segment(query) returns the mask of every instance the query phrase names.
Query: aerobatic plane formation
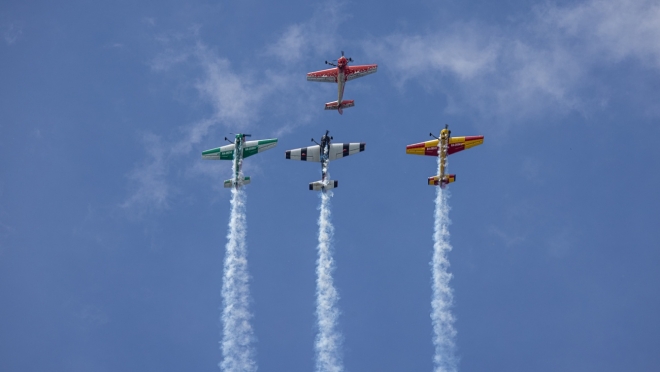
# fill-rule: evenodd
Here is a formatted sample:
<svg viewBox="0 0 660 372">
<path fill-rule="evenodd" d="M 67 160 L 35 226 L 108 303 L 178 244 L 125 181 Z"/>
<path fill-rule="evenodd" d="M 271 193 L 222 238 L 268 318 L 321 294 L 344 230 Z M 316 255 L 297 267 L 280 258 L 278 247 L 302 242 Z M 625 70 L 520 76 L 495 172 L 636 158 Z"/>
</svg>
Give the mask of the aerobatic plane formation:
<svg viewBox="0 0 660 372">
<path fill-rule="evenodd" d="M 243 159 L 273 148 L 278 144 L 278 138 L 246 141 L 251 134 L 235 134 L 233 143 L 225 137 L 229 144 L 201 152 L 203 159 L 233 161 L 232 178 L 223 182 L 225 188 L 233 188 L 227 250 L 226 262 L 234 262 L 225 266 L 225 276 L 223 282 L 223 301 L 225 305 L 224 337 L 238 337 L 243 339 L 242 335 L 235 336 L 238 330 L 227 326 L 245 321 L 244 314 L 248 312 L 246 289 L 237 289 L 246 284 L 232 278 L 248 277 L 245 255 L 244 211 L 241 207 L 241 187 L 251 183 L 251 178 L 242 174 Z M 333 339 L 336 305 L 334 296 L 327 293 L 334 293 L 331 273 L 333 268 L 331 251 L 333 226 L 330 219 L 330 197 L 339 184 L 338 180 L 331 180 L 328 170 L 331 161 L 354 155 L 364 151 L 366 146 L 365 142 L 334 143 L 328 129 L 318 143 L 312 138 L 313 145 L 285 151 L 285 159 L 321 163 L 321 180 L 309 183 L 309 190 L 321 192 L 319 220 L 317 274 L 317 315 L 320 329 L 324 329 L 318 339 Z M 406 146 L 406 154 L 429 156 L 438 160 L 438 174 L 429 177 L 426 184 L 443 188 L 456 181 L 456 174 L 447 174 L 447 156 L 483 144 L 484 135 L 454 137 L 446 124 L 437 137 L 430 133 L 432 140 Z M 344 87 L 348 81 L 377 72 L 378 64 L 348 66 L 354 59 L 345 57 L 343 51 L 336 63 L 325 61 L 334 68 L 307 73 L 307 81 L 336 83 L 338 88 L 337 101 L 325 103 L 325 110 L 336 110 L 343 115 L 343 109 L 354 106 L 354 100 L 343 100 Z M 443 300 L 444 283 L 439 278 L 447 277 L 446 264 L 446 254 L 451 248 L 445 240 L 446 236 L 440 233 L 446 225 L 446 194 L 437 188 L 433 263 L 434 297 Z M 441 306 L 436 308 L 434 299 L 434 328 L 437 320 L 447 316 Z M 233 320 L 225 322 L 225 314 L 240 314 Z M 317 354 L 332 353 L 330 349 L 322 351 L 317 346 Z M 223 341 L 223 354 L 227 355 L 224 346 L 231 344 Z M 233 288 L 225 292 L 225 283 Z M 320 369 L 341 369 L 332 367 Z M 436 328 L 436 338 L 440 337 Z"/>
<path fill-rule="evenodd" d="M 456 174 L 446 174 L 447 162 L 447 156 L 483 144 L 484 135 L 452 137 L 447 124 L 441 131 L 439 137 L 429 134 L 435 139 L 406 146 L 406 154 L 430 156 L 440 159 L 439 174 L 429 177 L 427 181 L 428 185 L 444 187 L 456 181 Z M 316 145 L 289 150 L 285 152 L 286 159 L 321 163 L 322 173 L 322 179 L 309 184 L 309 189 L 324 192 L 338 187 L 338 181 L 328 179 L 328 162 L 364 151 L 366 143 L 330 143 L 333 139 L 327 130 L 320 143 L 312 140 Z M 224 181 L 224 188 L 238 188 L 251 182 L 250 177 L 242 175 L 242 163 L 244 158 L 263 152 L 276 146 L 279 139 L 270 139 L 246 141 L 250 134 L 236 134 L 234 142 L 224 146 L 207 150 L 202 152 L 202 159 L 221 160 L 234 160 L 232 179 Z M 354 100 L 343 100 L 345 82 L 377 72 L 378 64 L 348 66 L 354 59 L 345 57 L 343 51 L 336 63 L 324 61 L 334 68 L 307 73 L 307 81 L 338 83 L 338 100 L 324 104 L 326 110 L 336 110 L 342 115 L 343 109 L 354 106 Z"/>
</svg>

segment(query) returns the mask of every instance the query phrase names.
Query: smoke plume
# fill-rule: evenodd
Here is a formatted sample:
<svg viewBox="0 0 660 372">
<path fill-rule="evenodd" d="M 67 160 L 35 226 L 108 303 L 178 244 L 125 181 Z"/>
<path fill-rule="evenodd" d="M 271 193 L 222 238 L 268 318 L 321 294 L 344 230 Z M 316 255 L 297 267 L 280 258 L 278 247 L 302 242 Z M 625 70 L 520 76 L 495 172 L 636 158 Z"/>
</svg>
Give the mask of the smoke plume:
<svg viewBox="0 0 660 372">
<path fill-rule="evenodd" d="M 433 257 L 431 262 L 432 272 L 432 311 L 431 316 L 434 333 L 433 341 L 435 348 L 434 363 L 436 372 L 457 372 L 457 360 L 455 356 L 455 341 L 456 331 L 454 327 L 454 317 L 451 311 L 453 299 L 452 290 L 449 283 L 453 275 L 448 271 L 450 264 L 447 256 L 452 248 L 449 242 L 449 232 L 448 227 L 450 223 L 448 215 L 450 209 L 448 204 L 449 192 L 439 187 L 436 190 L 435 208 L 434 243 Z M 440 158 L 438 158 L 438 166 L 440 166 Z"/>
<path fill-rule="evenodd" d="M 246 228 L 246 214 L 245 209 L 246 195 L 242 189 L 232 188 L 231 211 L 229 226 L 228 239 L 225 256 L 222 292 L 223 302 L 222 322 L 223 326 L 223 338 L 221 344 L 223 359 L 219 365 L 222 371 L 229 372 L 255 372 L 257 368 L 252 344 L 254 340 L 253 331 L 250 321 L 252 316 L 249 310 L 250 295 L 249 290 L 249 277 L 247 263 Z"/>
<path fill-rule="evenodd" d="M 339 313 L 337 308 L 338 294 L 333 282 L 332 273 L 334 269 L 334 262 L 332 256 L 332 241 L 334 230 L 331 220 L 330 201 L 333 191 L 323 191 L 321 194 L 320 215 L 318 222 L 319 228 L 319 235 L 317 269 L 317 305 L 318 333 L 315 346 L 316 352 L 316 372 L 342 372 L 343 368 L 340 349 L 341 343 L 341 335 L 337 329 L 337 324 Z"/>
</svg>

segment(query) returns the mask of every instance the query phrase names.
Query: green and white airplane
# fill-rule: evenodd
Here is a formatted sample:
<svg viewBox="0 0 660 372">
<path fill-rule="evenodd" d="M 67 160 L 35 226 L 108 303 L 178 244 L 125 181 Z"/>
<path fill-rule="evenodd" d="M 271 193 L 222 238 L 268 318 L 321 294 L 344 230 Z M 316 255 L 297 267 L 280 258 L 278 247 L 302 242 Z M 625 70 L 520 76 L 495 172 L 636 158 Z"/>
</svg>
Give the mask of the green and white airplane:
<svg viewBox="0 0 660 372">
<path fill-rule="evenodd" d="M 243 159 L 273 148 L 277 145 L 277 139 L 271 139 L 246 141 L 246 137 L 251 137 L 251 134 L 236 134 L 234 143 L 216 148 L 210 149 L 202 152 L 202 159 L 219 160 L 234 160 L 234 174 L 232 179 L 224 181 L 224 187 L 229 188 L 233 187 L 237 188 L 250 183 L 250 176 L 242 176 L 242 165 Z M 229 141 L 226 137 L 225 140 Z"/>
</svg>

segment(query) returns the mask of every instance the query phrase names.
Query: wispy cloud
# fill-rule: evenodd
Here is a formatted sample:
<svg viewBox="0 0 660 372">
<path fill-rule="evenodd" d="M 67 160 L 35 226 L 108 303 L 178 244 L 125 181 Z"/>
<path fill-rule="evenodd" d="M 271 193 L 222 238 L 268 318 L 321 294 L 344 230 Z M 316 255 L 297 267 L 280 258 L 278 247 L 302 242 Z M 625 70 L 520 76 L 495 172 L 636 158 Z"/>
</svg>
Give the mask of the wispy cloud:
<svg viewBox="0 0 660 372">
<path fill-rule="evenodd" d="M 167 48 L 160 53 L 148 63 L 152 70 L 156 72 L 165 72 L 171 69 L 176 66 L 185 62 L 190 58 L 190 53 L 185 50 L 179 50 L 172 48 Z"/>
<path fill-rule="evenodd" d="M 79 326 L 86 331 L 90 331 L 104 326 L 110 322 L 110 319 L 107 313 L 101 308 L 97 306 L 93 305 L 85 305 L 78 313 L 79 322 Z"/>
<path fill-rule="evenodd" d="M 304 35 L 304 26 L 296 24 L 289 27 L 277 41 L 271 46 L 267 48 L 267 53 L 275 56 L 283 60 L 289 60 L 296 61 L 302 58 L 303 49 L 305 46 L 307 40 Z"/>
<path fill-rule="evenodd" d="M 340 25 L 349 15 L 339 13 L 340 6 L 319 8 L 308 21 L 295 24 L 287 27 L 281 35 L 271 45 L 266 48 L 266 55 L 276 56 L 282 62 L 289 63 L 298 61 L 309 55 L 319 56 L 324 55 L 337 54 L 338 50 L 338 41 L 337 37 Z"/>
<path fill-rule="evenodd" d="M 15 229 L 1 221 L 0 222 L 0 257 L 3 253 L 5 248 L 5 239 L 15 231 Z"/>
<path fill-rule="evenodd" d="M 189 154 L 209 133 L 215 126 L 222 125 L 233 130 L 242 130 L 257 118 L 256 109 L 268 88 L 253 84 L 249 76 L 242 76 L 233 70 L 229 60 L 218 56 L 200 41 L 193 43 L 193 47 L 180 46 L 178 42 L 196 37 L 196 32 L 186 37 L 179 35 L 158 37 L 158 39 L 166 48 L 148 64 L 155 73 L 186 74 L 176 69 L 185 63 L 194 63 L 201 73 L 195 80 L 193 87 L 203 101 L 212 107 L 212 116 L 191 123 L 179 125 L 179 129 L 172 140 L 164 140 L 159 136 L 148 134 L 144 136 L 145 147 L 147 151 L 147 159 L 136 166 L 128 177 L 133 185 L 130 196 L 121 206 L 127 209 L 144 211 L 161 210 L 168 208 L 171 195 L 171 182 L 168 178 L 170 166 L 179 167 L 185 164 L 192 168 L 196 165 L 187 164 L 192 160 Z M 210 175 L 207 168 L 195 167 L 194 174 Z"/>
<path fill-rule="evenodd" d="M 414 78 L 425 78 L 431 72 L 437 72 L 443 75 L 452 75 L 462 79 L 471 79 L 489 72 L 493 72 L 501 47 L 499 39 L 490 36 L 474 24 L 456 25 L 452 30 L 434 34 L 416 35 L 392 34 L 378 41 L 371 41 L 365 44 L 370 53 L 380 56 L 380 60 L 388 60 L 387 67 L 393 76 L 397 78 L 399 84 Z"/>
<path fill-rule="evenodd" d="M 167 157 L 166 150 L 159 136 L 150 133 L 143 135 L 143 141 L 149 157 L 141 164 L 136 167 L 128 176 L 130 181 L 132 190 L 131 195 L 126 201 L 121 204 L 122 208 L 141 213 L 151 210 L 160 210 L 168 208 L 168 199 L 171 193 L 171 188 L 168 184 L 165 178 L 167 174 Z"/>
<path fill-rule="evenodd" d="M 562 258 L 567 256 L 570 252 L 573 246 L 573 235 L 568 229 L 564 229 L 549 238 L 547 242 L 548 253 L 551 257 L 558 258 Z"/>
<path fill-rule="evenodd" d="M 522 174 L 528 181 L 536 183 L 542 183 L 541 170 L 541 165 L 538 160 L 533 158 L 528 157 L 523 160 L 520 170 Z"/>
<path fill-rule="evenodd" d="M 126 208 L 132 208 L 160 210 L 167 208 L 169 199 L 172 195 L 168 173 L 169 168 L 183 166 L 193 170 L 184 174 L 206 175 L 216 180 L 209 172 L 210 168 L 197 166 L 199 156 L 191 157 L 190 153 L 195 149 L 199 150 L 199 144 L 218 130 L 239 132 L 259 128 L 260 135 L 277 137 L 311 121 L 318 113 L 322 113 L 322 103 L 299 72 L 280 68 L 271 69 L 271 63 L 265 64 L 257 59 L 253 68 L 239 68 L 229 59 L 200 40 L 198 27 L 193 27 L 187 33 L 159 34 L 157 41 L 162 47 L 162 51 L 147 64 L 153 72 L 167 76 L 186 76 L 181 81 L 197 94 L 196 104 L 201 100 L 211 112 L 198 120 L 190 123 L 181 123 L 169 141 L 158 136 L 149 135 L 144 136 L 149 158 L 136 167 L 129 177 L 134 186 L 128 200 L 121 205 Z M 300 43 L 297 50 L 302 51 L 317 44 L 311 40 L 322 37 L 309 31 L 315 27 L 313 22 L 293 26 L 283 33 L 273 45 L 286 45 L 293 42 Z M 270 54 L 273 50 L 270 45 L 255 53 L 256 57 Z M 276 62 L 284 66 L 290 62 L 283 57 Z M 160 142 L 158 151 L 150 148 L 156 141 Z M 303 34 L 295 35 L 297 29 L 304 30 Z M 156 190 L 155 194 L 149 193 L 150 188 Z"/>
<path fill-rule="evenodd" d="M 489 233 L 501 239 L 506 246 L 509 247 L 522 243 L 525 239 L 525 237 L 520 235 L 512 234 L 508 233 L 501 229 L 492 225 L 488 230 Z"/>
<path fill-rule="evenodd" d="M 156 24 L 156 19 L 153 17 L 143 17 L 142 20 L 142 22 L 150 26 L 155 26 Z"/>
<path fill-rule="evenodd" d="M 4 250 L 5 245 L 4 241 L 9 235 L 16 230 L 4 222 L 8 219 L 6 213 L 0 204 L 0 257 Z M 3 195 L 4 185 L 1 179 L 0 182 L 0 199 Z"/>
<path fill-rule="evenodd" d="M 618 62 L 627 58 L 633 58 L 648 64 L 656 68 L 660 68 L 660 5 L 657 1 L 647 0 L 617 1 L 618 0 L 602 1 L 591 0 L 583 3 L 565 7 L 549 6 L 537 9 L 537 18 L 542 21 L 540 29 L 549 32 L 558 33 L 560 37 L 573 40 L 578 43 L 576 50 L 583 50 L 586 57 L 591 59 L 604 57 L 613 62 Z"/>
<path fill-rule="evenodd" d="M 191 55 L 202 69 L 202 77 L 196 79 L 194 86 L 202 100 L 212 107 L 212 116 L 188 125 L 183 128 L 186 136 L 175 144 L 173 151 L 177 153 L 187 153 L 207 135 L 211 129 L 219 125 L 232 130 L 243 130 L 248 128 L 260 118 L 259 114 L 267 97 L 277 88 L 270 77 L 253 78 L 249 73 L 244 74 L 234 71 L 229 60 L 218 55 L 201 42 L 197 43 Z"/>
<path fill-rule="evenodd" d="M 446 93 L 449 101 L 448 112 L 475 115 L 506 125 L 544 115 L 573 111 L 583 113 L 598 107 L 607 100 L 592 90 L 600 84 L 595 74 L 598 67 L 611 65 L 629 57 L 653 68 L 660 68 L 660 21 L 660 6 L 655 2 L 643 0 L 629 2 L 592 0 L 584 3 L 563 7 L 552 5 L 537 8 L 523 20 L 503 28 L 476 22 L 458 23 L 422 34 L 396 33 L 369 41 L 365 44 L 368 51 L 382 60 L 390 61 L 390 73 L 400 87 L 412 80 L 429 88 Z"/>
<path fill-rule="evenodd" d="M 3 33 L 3 37 L 7 45 L 12 45 L 20 38 L 23 33 L 23 28 L 21 22 L 12 22 L 7 24 L 2 28 L 4 28 Z"/>
</svg>

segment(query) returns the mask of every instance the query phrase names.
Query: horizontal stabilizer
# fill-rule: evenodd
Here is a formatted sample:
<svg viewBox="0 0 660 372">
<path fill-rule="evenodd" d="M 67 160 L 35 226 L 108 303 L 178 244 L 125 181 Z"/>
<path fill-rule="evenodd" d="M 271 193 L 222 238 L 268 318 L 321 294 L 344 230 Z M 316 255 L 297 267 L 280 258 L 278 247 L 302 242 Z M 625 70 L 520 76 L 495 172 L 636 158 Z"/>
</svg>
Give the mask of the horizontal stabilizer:
<svg viewBox="0 0 660 372">
<path fill-rule="evenodd" d="M 243 179 L 239 181 L 238 185 L 235 185 L 238 187 L 246 185 L 250 183 L 251 181 L 250 177 L 248 175 L 247 177 L 243 177 Z M 230 188 L 236 186 L 234 185 L 234 181 L 235 180 L 232 179 L 224 181 L 224 187 L 226 188 Z"/>
<path fill-rule="evenodd" d="M 455 182 L 456 178 L 456 174 L 447 174 L 449 175 L 445 175 L 443 179 L 441 181 L 439 176 L 433 176 L 428 178 L 428 185 L 437 186 L 441 186 L 443 189 L 447 184 Z"/>
<path fill-rule="evenodd" d="M 319 181 L 313 182 L 309 184 L 309 190 L 318 191 L 324 191 L 333 189 L 338 187 L 338 181 L 334 180 L 330 180 L 326 183 L 323 182 L 325 181 Z"/>
<path fill-rule="evenodd" d="M 325 104 L 325 110 L 337 110 L 354 106 L 354 100 L 345 100 L 341 102 L 341 106 L 337 101 L 330 102 Z"/>
</svg>

